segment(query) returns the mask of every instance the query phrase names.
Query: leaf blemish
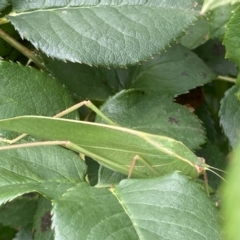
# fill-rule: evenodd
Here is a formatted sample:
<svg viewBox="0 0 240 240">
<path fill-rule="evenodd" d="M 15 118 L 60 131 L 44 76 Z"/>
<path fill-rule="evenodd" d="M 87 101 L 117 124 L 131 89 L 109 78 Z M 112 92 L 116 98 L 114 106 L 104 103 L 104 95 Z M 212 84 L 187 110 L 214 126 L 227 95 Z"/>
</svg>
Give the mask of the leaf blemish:
<svg viewBox="0 0 240 240">
<path fill-rule="evenodd" d="M 176 119 L 172 117 L 169 117 L 168 120 L 168 122 L 178 124 L 179 126 L 179 121 Z"/>
<path fill-rule="evenodd" d="M 42 232 L 44 232 L 48 230 L 49 228 L 50 230 L 51 224 L 52 223 L 50 211 L 48 211 L 42 216 L 41 220 L 41 224 L 40 228 Z"/>
</svg>

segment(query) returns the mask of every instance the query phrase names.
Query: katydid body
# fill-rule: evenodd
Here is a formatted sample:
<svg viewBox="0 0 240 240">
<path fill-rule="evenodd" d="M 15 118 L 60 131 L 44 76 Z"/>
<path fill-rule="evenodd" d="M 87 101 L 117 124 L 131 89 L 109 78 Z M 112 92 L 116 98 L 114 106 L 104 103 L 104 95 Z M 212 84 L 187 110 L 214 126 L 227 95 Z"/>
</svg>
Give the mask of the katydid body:
<svg viewBox="0 0 240 240">
<path fill-rule="evenodd" d="M 180 142 L 170 138 L 129 129 L 115 126 L 71 120 L 46 117 L 30 116 L 24 116 L 0 121 L 0 128 L 28 134 L 48 140 L 57 141 L 62 141 L 55 143 L 63 145 L 68 148 L 91 157 L 103 165 L 113 170 L 118 171 L 127 175 L 131 166 L 132 159 L 137 155 L 144 159 L 145 163 L 142 161 L 136 161 L 131 176 L 143 178 L 163 175 L 177 170 L 194 178 L 198 177 L 207 167 L 205 163 Z M 146 167 L 147 162 L 150 167 Z"/>
</svg>

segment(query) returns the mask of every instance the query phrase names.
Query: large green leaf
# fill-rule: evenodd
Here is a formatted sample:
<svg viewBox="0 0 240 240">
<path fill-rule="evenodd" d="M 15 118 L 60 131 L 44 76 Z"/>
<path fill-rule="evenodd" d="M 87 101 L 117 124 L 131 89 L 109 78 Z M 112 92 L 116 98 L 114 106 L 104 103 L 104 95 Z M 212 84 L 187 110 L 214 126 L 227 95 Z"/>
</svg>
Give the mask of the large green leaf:
<svg viewBox="0 0 240 240">
<path fill-rule="evenodd" d="M 181 105 L 174 103 L 172 99 L 166 96 L 152 95 L 136 90 L 129 90 L 127 91 L 123 91 L 108 99 L 101 108 L 101 111 L 113 121 L 117 123 L 121 126 L 145 132 L 166 136 L 182 142 L 189 148 L 192 149 L 200 148 L 200 145 L 205 142 L 205 132 L 198 118 L 185 107 Z M 101 122 L 100 116 L 95 121 Z"/>
<path fill-rule="evenodd" d="M 0 202 L 3 203 L 25 193 L 37 191 L 51 199 L 62 195 L 69 188 L 73 186 L 78 182 L 83 182 L 86 172 L 86 167 L 84 162 L 73 152 L 57 146 L 44 146 L 46 147 L 26 148 L 17 149 L 6 151 L 2 151 L 0 155 Z"/>
<path fill-rule="evenodd" d="M 104 0 L 97 1 L 89 0 L 77 0 L 73 2 L 59 1 L 47 1 L 15 0 L 10 2 L 12 2 L 13 8 L 8 18 L 18 31 L 22 37 L 27 39 L 38 49 L 50 56 L 59 59 L 85 63 L 90 65 L 123 66 L 136 63 L 164 50 L 164 48 L 174 41 L 178 37 L 183 34 L 184 30 L 194 22 L 199 14 L 200 7 L 197 0 L 183 0 L 180 2 L 176 0 L 167 1 L 163 0 L 155 0 L 151 1 L 139 0 L 125 0 L 121 1 L 117 0 L 108 1 Z"/>
<path fill-rule="evenodd" d="M 17 64 L 1 61 L 0 62 L 0 119 L 10 117 L 29 114 L 38 115 L 52 116 L 73 105 L 73 102 L 67 90 L 55 80 L 50 77 L 46 73 L 38 71 L 35 69 Z M 13 138 L 13 134 L 8 134 L 4 131 L 1 131 L 0 133 L 6 137 Z M 74 119 L 77 119 L 77 114 L 74 112 L 67 116 Z"/>
<path fill-rule="evenodd" d="M 223 43 L 226 45 L 226 57 L 230 59 L 230 60 L 234 62 L 239 66 L 240 64 L 239 56 L 240 54 L 240 46 L 239 41 L 240 31 L 238 27 L 238 26 L 240 19 L 240 6 L 234 11 L 233 15 L 227 25 L 227 28 Z"/>
<path fill-rule="evenodd" d="M 238 86 L 234 86 L 226 92 L 224 97 L 221 102 L 221 106 L 219 112 L 220 120 L 220 124 L 222 125 L 224 132 L 228 138 L 231 146 L 234 146 L 237 142 L 239 138 L 240 134 L 240 101 L 238 97 L 239 96 L 236 96 L 238 90 Z"/>
<path fill-rule="evenodd" d="M 224 235 L 224 239 L 229 240 L 238 240 L 239 238 L 240 213 L 240 193 L 239 188 L 240 174 L 239 176 L 240 163 L 239 159 L 240 155 L 240 145 L 238 144 L 233 154 L 228 171 L 228 173 L 226 176 L 226 181 L 227 181 L 224 185 L 222 189 L 222 212 L 224 219 L 224 232 L 223 230 Z"/>
<path fill-rule="evenodd" d="M 168 49 L 167 52 L 160 55 L 156 55 L 153 60 L 148 61 L 143 63 L 139 66 L 130 68 L 130 76 L 131 80 L 130 87 L 140 90 L 148 92 L 154 92 L 158 94 L 161 94 L 173 96 L 173 97 L 179 94 L 186 93 L 188 90 L 204 84 L 209 82 L 217 77 L 206 65 L 198 56 L 188 49 L 180 45 L 175 45 Z"/>
<path fill-rule="evenodd" d="M 178 173 L 159 178 L 139 180 L 122 180 L 119 185 L 110 189 L 92 188 L 86 185 L 82 184 L 71 190 L 58 200 L 54 201 L 53 212 L 53 224 L 55 231 L 55 236 L 57 240 L 88 239 L 152 239 L 179 239 L 177 240 L 210 239 L 216 240 L 220 239 L 220 235 L 217 212 L 210 200 L 202 190 L 199 185 Z"/>
<path fill-rule="evenodd" d="M 126 88 L 135 88 L 143 91 L 148 92 L 173 96 L 187 92 L 188 90 L 200 85 L 207 83 L 214 79 L 216 76 L 204 63 L 199 57 L 188 49 L 180 45 L 175 44 L 164 53 L 154 56 L 154 58 L 141 63 L 141 65 L 136 66 L 125 69 L 114 68 L 108 69 L 101 67 L 92 67 L 82 64 L 57 61 L 49 58 L 44 58 L 47 67 L 54 77 L 64 84 L 74 96 L 80 98 L 80 99 L 85 98 L 93 100 L 105 100 L 113 93 Z"/>
<path fill-rule="evenodd" d="M 84 154 L 96 160 L 101 164 L 113 170 L 118 171 L 124 174 L 128 174 L 130 169 L 131 164 L 134 157 L 140 156 L 141 160 L 139 159 L 134 166 L 132 174 L 133 177 L 149 177 L 162 175 L 178 170 L 195 178 L 199 175 L 205 167 L 204 163 L 182 143 L 171 138 L 153 134 L 150 134 L 126 128 L 101 124 L 63 119 L 33 116 L 24 116 L 0 121 L 0 128 L 31 134 L 44 139 L 64 141 L 62 144 L 73 150 Z"/>
</svg>

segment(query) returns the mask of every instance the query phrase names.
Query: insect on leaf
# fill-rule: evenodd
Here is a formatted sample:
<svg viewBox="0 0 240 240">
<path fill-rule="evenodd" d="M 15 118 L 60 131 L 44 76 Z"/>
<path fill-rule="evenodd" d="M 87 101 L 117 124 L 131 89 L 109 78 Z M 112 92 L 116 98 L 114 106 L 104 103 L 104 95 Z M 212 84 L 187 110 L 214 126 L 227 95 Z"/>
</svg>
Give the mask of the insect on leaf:
<svg viewBox="0 0 240 240">
<path fill-rule="evenodd" d="M 128 174 L 131 164 L 133 158 L 138 155 L 144 161 L 136 161 L 131 177 L 140 177 L 142 178 L 161 175 L 178 170 L 185 174 L 195 178 L 204 170 L 204 163 L 182 143 L 170 138 L 142 132 L 120 127 L 72 120 L 33 116 L 23 116 L 0 121 L 0 128 L 3 128 L 21 133 L 25 133 L 49 140 L 66 141 L 63 145 L 73 150 L 84 154 L 91 157 L 103 165 L 113 170 L 118 171 L 124 174 Z"/>
</svg>

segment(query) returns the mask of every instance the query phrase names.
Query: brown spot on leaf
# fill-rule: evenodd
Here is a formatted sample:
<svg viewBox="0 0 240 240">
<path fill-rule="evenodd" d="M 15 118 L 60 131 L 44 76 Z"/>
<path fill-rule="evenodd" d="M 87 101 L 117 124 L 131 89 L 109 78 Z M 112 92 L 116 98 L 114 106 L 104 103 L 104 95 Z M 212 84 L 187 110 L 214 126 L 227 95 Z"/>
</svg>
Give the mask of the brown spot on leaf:
<svg viewBox="0 0 240 240">
<path fill-rule="evenodd" d="M 44 232 L 50 229 L 52 221 L 51 220 L 51 216 L 50 211 L 48 211 L 42 216 L 41 221 L 41 223 L 40 228 L 42 232 Z"/>
<path fill-rule="evenodd" d="M 168 120 L 168 122 L 177 124 L 180 125 L 178 123 L 179 121 L 172 117 L 169 117 Z"/>
<path fill-rule="evenodd" d="M 181 73 L 182 76 L 189 76 L 189 74 L 188 73 L 184 71 L 184 72 Z"/>
<path fill-rule="evenodd" d="M 208 76 L 207 75 L 205 72 L 201 72 L 200 74 L 204 79 Z"/>
</svg>

